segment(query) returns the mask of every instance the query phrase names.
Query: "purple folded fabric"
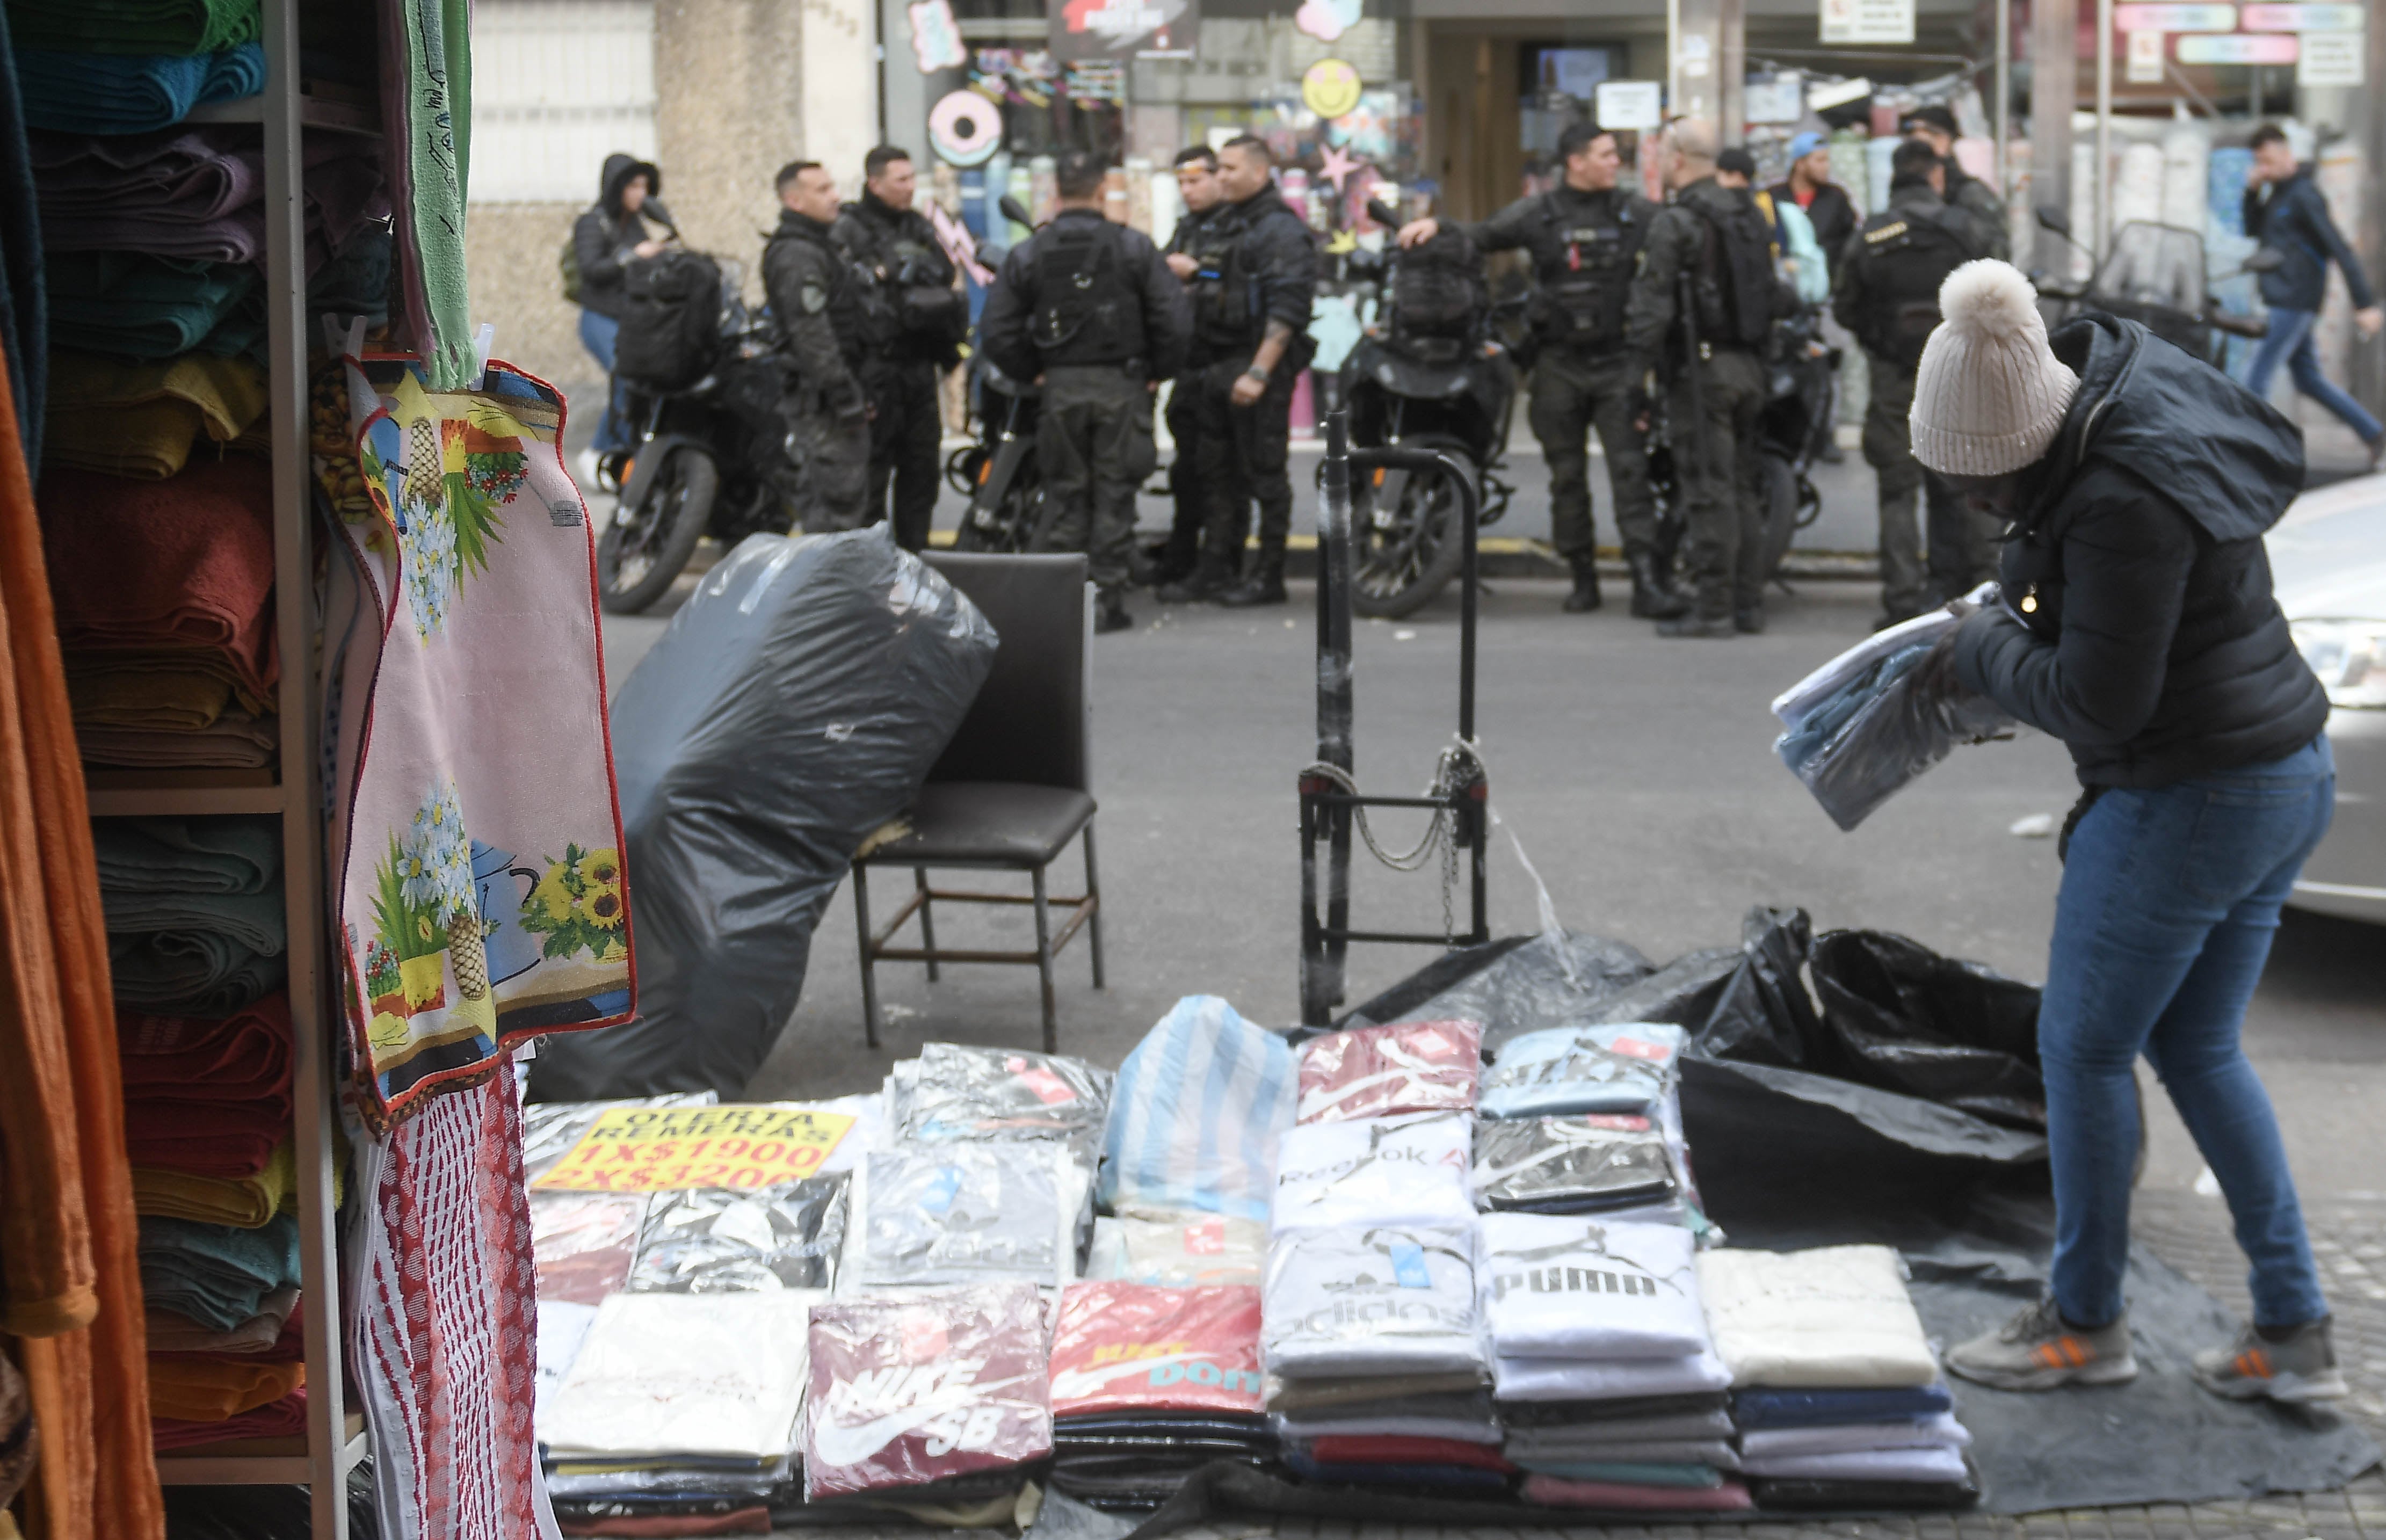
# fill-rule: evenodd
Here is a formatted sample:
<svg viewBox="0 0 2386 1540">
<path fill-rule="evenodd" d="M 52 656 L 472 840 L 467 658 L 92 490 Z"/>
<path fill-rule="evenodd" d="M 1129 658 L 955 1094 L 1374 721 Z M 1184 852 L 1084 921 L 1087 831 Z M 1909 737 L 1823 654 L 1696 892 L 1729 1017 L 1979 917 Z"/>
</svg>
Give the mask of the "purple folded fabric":
<svg viewBox="0 0 2386 1540">
<path fill-rule="evenodd" d="M 262 152 L 233 144 L 234 130 L 196 128 L 131 136 L 30 135 L 45 247 L 53 251 L 121 250 L 211 262 L 260 262 L 264 249 Z"/>
</svg>

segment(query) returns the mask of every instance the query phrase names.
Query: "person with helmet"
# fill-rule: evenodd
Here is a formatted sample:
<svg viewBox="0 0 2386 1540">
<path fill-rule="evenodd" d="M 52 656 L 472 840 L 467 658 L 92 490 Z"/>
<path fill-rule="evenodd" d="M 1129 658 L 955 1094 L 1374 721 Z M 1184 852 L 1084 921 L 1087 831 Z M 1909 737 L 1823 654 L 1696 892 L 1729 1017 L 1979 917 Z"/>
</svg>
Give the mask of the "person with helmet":
<svg viewBox="0 0 2386 1540">
<path fill-rule="evenodd" d="M 761 266 L 770 307 L 796 379 L 785 409 L 790 422 L 789 444 L 798 469 L 797 519 L 808 532 L 860 528 L 866 522 L 871 443 L 869 405 L 857 371 L 866 345 L 856 270 L 830 233 L 840 210 L 835 181 L 819 162 L 799 160 L 783 167 L 776 178 L 784 208 L 780 223 L 765 247 Z"/>
</svg>

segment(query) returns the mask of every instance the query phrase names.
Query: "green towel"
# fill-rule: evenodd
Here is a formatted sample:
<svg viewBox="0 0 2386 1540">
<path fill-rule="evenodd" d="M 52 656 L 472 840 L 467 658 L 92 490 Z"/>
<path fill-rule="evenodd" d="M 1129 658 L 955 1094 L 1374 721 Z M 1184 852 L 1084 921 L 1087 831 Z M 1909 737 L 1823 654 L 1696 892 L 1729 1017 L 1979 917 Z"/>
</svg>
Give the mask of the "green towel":
<svg viewBox="0 0 2386 1540">
<path fill-rule="evenodd" d="M 250 264 L 217 264 L 129 253 L 105 252 L 56 255 L 45 261 L 52 345 L 132 358 L 165 358 L 197 350 L 221 357 L 261 357 L 265 336 L 265 306 L 259 271 Z"/>
<path fill-rule="evenodd" d="M 400 6 L 406 31 L 405 113 L 409 125 L 403 178 L 396 186 L 403 277 L 415 289 L 408 296 L 408 317 L 433 391 L 476 389 L 464 245 L 471 98 L 468 0 L 426 0 Z"/>
<path fill-rule="evenodd" d="M 16 47 L 90 54 L 190 56 L 224 51 L 261 37 L 259 0 L 8 0 L 9 27 Z"/>
<path fill-rule="evenodd" d="M 283 864 L 281 819 L 271 814 L 195 818 L 108 818 L 94 821 L 94 838 L 100 887 L 107 896 L 133 893 L 258 895 L 276 889 Z"/>
<path fill-rule="evenodd" d="M 300 1233 L 295 1213 L 283 1211 L 259 1228 L 242 1228 L 178 1219 L 141 1217 L 138 1255 L 144 1306 L 168 1310 L 206 1326 L 228 1332 L 257 1314 L 267 1295 L 300 1285 Z"/>
</svg>

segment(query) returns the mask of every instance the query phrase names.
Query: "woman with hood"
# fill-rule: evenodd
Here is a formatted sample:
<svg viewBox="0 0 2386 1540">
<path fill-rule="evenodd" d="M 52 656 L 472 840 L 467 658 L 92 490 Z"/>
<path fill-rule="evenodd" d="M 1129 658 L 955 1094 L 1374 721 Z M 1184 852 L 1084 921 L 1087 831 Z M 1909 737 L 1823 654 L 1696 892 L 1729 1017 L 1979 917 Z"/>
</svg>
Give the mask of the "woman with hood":
<svg viewBox="0 0 2386 1540">
<path fill-rule="evenodd" d="M 659 255 L 666 243 L 649 232 L 648 219 L 675 234 L 659 198 L 659 171 L 654 165 L 617 152 L 603 162 L 598 200 L 574 222 L 572 243 L 582 311 L 579 329 L 583 344 L 611 378 L 628 263 Z M 608 408 L 598 422 L 593 452 L 599 458 L 627 446 L 622 388 L 616 381 L 610 384 Z"/>
<path fill-rule="evenodd" d="M 2329 825 L 2335 784 L 2323 690 L 2296 650 L 2273 594 L 2263 538 L 2302 486 L 2301 433 L 2265 402 L 2136 323 L 2091 313 L 2048 337 L 2028 282 L 2006 263 L 1977 260 L 1953 271 L 1939 295 L 1942 319 L 1921 358 L 1909 431 L 1915 457 L 2006 524 L 1999 603 L 1969 615 L 1955 636 L 1953 665 L 1961 682 L 2067 745 L 2085 793 L 2070 817 L 2039 1028 L 2057 1229 L 2048 1296 L 2003 1327 L 1950 1352 L 1951 1371 L 2010 1391 L 2124 1382 L 2136 1374 L 2123 1294 L 2133 1171 L 2141 1138 L 2133 1064 L 2148 1057 L 2221 1187 L 2252 1269 L 2253 1322 L 2231 1346 L 2197 1353 L 2192 1372 L 2209 1391 L 2233 1398 L 2304 1402 L 2344 1396 L 2329 1316 L 2273 1108 L 2240 1043 L 2241 1025 L 2294 878 Z"/>
</svg>

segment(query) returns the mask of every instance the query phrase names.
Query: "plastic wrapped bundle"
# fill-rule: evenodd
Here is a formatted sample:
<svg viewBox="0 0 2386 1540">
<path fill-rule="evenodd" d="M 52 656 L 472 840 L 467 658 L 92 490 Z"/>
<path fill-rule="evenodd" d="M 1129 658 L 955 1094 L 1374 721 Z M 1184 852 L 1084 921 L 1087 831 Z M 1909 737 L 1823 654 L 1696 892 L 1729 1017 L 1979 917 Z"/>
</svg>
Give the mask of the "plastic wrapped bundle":
<svg viewBox="0 0 2386 1540">
<path fill-rule="evenodd" d="M 1260 1221 L 1268 1218 L 1279 1136 L 1293 1123 L 1297 1085 L 1296 1055 L 1284 1039 L 1244 1020 L 1223 998 L 1187 995 L 1126 1057 L 1119 1071 L 1104 1135 L 1100 1195 L 1105 1209 L 1122 1215 L 1166 1215 L 1195 1209 Z"/>
<path fill-rule="evenodd" d="M 1471 1020 L 1431 1020 L 1353 1028 L 1315 1037 L 1300 1049 L 1299 1122 L 1376 1120 L 1403 1113 L 1473 1110 L 1481 1069 L 1479 1024 Z"/>
<path fill-rule="evenodd" d="M 1485 1121 L 1476 1128 L 1473 1186 L 1479 1208 L 1559 1214 L 1589 1212 L 1664 1204 L 1677 1196 L 1675 1164 L 1664 1131 L 1643 1116 L 1594 1114 L 1576 1117 Z"/>
<path fill-rule="evenodd" d="M 965 1144 L 871 1154 L 865 1164 L 860 1283 L 866 1287 L 974 1283 L 998 1279 L 1057 1284 L 1070 1258 L 1086 1181 L 1063 1149 L 1042 1144 Z"/>
<path fill-rule="evenodd" d="M 641 1018 L 601 1033 L 552 1038 L 533 1067 L 532 1092 L 544 1101 L 708 1089 L 738 1096 L 786 1023 L 800 992 L 812 931 L 864 837 L 902 812 L 967 711 L 990 668 L 997 639 L 989 623 L 943 577 L 895 545 L 888 525 L 801 539 L 750 536 L 710 572 L 613 700 L 611 728 L 637 931 Z"/>
<path fill-rule="evenodd" d="M 1263 1351 L 1270 1374 L 1290 1382 L 1312 1378 L 1374 1378 L 1388 1382 L 1450 1375 L 1482 1376 L 1488 1366 L 1476 1295 L 1474 1233 L 1471 1226 L 1387 1225 L 1279 1233 L 1271 1245 L 1264 1311 Z"/>
<path fill-rule="evenodd" d="M 1105 1123 L 1113 1075 L 1078 1058 L 1012 1050 L 930 1042 L 917 1059 L 898 1062 L 890 1080 L 889 1121 L 898 1136 L 924 1143 L 973 1140 L 1061 1139 L 1091 1150 Z"/>
<path fill-rule="evenodd" d="M 573 1366 L 559 1388 L 539 1438 L 557 1460 L 709 1465 L 722 1472 L 765 1471 L 783 1462 L 796 1437 L 797 1413 L 805 1390 L 807 1315 L 824 1295 L 785 1292 L 716 1296 L 617 1295 L 599 1308 Z"/>
<path fill-rule="evenodd" d="M 1484 1076 L 1481 1110 L 1490 1118 L 1541 1117 L 1577 1113 L 1645 1114 L 1664 1098 L 1671 1086 L 1684 1033 L 1681 1028 L 1666 1023 L 1626 1022 L 1551 1029 L 1518 1036 L 1502 1047 L 1498 1063 Z"/>
<path fill-rule="evenodd" d="M 1274 1233 L 1354 1227 L 1381 1223 L 1471 1224 L 1475 1213 L 1468 1180 L 1471 1164 L 1471 1119 L 1457 1114 L 1361 1122 L 1305 1124 L 1286 1133 L 1281 1145 L 1271 1222 Z"/>
<path fill-rule="evenodd" d="M 627 1286 L 636 1293 L 716 1293 L 832 1289 L 847 1228 L 847 1178 L 840 1174 L 752 1190 L 705 1188 L 655 1194 L 648 1203 Z"/>
</svg>

